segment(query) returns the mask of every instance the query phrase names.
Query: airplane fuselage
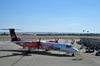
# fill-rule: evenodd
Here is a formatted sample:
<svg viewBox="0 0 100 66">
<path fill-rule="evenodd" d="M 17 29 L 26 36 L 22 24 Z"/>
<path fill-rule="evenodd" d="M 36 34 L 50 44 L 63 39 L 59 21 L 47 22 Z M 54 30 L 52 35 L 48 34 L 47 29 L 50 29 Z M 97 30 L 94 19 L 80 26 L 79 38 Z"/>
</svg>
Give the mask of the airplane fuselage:
<svg viewBox="0 0 100 66">
<path fill-rule="evenodd" d="M 61 51 L 73 53 L 80 52 L 70 44 L 58 43 L 56 43 L 52 42 L 54 43 L 50 42 L 46 42 L 42 41 L 44 42 L 41 41 L 41 45 L 40 47 L 39 45 L 40 49 L 51 50 Z M 17 42 L 17 44 L 23 47 L 30 48 L 30 49 L 34 47 L 37 48 L 38 46 L 38 45 L 37 41 L 33 41 L 29 40 L 20 39 L 21 42 Z M 24 43 L 21 43 L 22 42 Z"/>
</svg>

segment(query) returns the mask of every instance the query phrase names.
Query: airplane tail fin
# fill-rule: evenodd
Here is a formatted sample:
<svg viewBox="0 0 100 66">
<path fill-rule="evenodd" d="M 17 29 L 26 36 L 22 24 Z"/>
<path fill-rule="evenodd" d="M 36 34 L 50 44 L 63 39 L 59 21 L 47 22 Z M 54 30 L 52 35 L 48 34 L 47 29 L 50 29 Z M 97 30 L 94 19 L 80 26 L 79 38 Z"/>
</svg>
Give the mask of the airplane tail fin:
<svg viewBox="0 0 100 66">
<path fill-rule="evenodd" d="M 15 32 L 15 29 L 1 29 L 4 30 L 9 30 L 10 31 L 11 41 L 19 41 L 19 37 L 18 39 Z M 17 28 L 17 30 L 18 30 L 18 29 Z"/>
</svg>

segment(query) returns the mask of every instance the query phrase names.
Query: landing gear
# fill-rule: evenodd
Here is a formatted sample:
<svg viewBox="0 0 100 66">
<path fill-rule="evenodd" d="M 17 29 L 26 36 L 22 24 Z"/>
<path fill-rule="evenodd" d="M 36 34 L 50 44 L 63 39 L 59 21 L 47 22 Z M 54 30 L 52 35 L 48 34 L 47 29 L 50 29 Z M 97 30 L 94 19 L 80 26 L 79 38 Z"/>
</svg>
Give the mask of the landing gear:
<svg viewBox="0 0 100 66">
<path fill-rule="evenodd" d="M 96 56 L 98 56 L 98 52 L 96 52 Z"/>
<path fill-rule="evenodd" d="M 23 46 L 23 49 L 25 49 L 25 46 Z"/>
<path fill-rule="evenodd" d="M 74 52 L 72 55 L 73 56 L 75 56 Z"/>
<path fill-rule="evenodd" d="M 45 51 L 48 51 L 48 49 L 45 49 Z"/>
<path fill-rule="evenodd" d="M 30 49 L 29 47 L 27 52 L 30 53 L 31 52 Z"/>
<path fill-rule="evenodd" d="M 88 47 L 84 50 L 86 50 L 86 52 L 90 52 L 90 49 Z"/>
<path fill-rule="evenodd" d="M 27 52 L 30 53 L 32 51 L 28 50 Z"/>
<path fill-rule="evenodd" d="M 100 51 L 99 49 L 97 53 L 96 51 L 96 56 L 100 55 Z"/>
<path fill-rule="evenodd" d="M 94 52 L 94 49 L 91 49 L 87 47 L 85 50 L 87 51 L 85 52 Z"/>
</svg>

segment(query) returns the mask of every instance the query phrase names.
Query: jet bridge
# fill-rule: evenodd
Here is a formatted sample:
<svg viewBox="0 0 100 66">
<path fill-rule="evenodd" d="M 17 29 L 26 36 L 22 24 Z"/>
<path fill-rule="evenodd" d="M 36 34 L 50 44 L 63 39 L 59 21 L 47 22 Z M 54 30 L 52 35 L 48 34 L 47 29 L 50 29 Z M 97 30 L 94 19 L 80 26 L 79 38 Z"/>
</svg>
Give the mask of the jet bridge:
<svg viewBox="0 0 100 66">
<path fill-rule="evenodd" d="M 92 50 L 93 53 L 95 49 L 97 51 L 99 51 L 95 54 L 98 55 L 99 54 L 100 48 L 100 39 L 96 39 L 86 38 L 80 38 L 80 42 L 82 46 L 82 43 L 86 48 L 86 52 L 88 52 Z"/>
</svg>

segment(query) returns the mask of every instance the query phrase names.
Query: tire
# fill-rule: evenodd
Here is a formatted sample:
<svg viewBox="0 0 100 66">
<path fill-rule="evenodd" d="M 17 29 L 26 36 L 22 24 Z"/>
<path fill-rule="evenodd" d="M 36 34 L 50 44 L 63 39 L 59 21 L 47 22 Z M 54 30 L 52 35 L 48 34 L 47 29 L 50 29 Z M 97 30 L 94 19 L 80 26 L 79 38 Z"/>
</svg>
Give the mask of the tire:
<svg viewBox="0 0 100 66">
<path fill-rule="evenodd" d="M 73 52 L 72 56 L 75 56 Z"/>
<path fill-rule="evenodd" d="M 27 53 L 30 53 L 32 51 L 28 50 Z"/>
<path fill-rule="evenodd" d="M 44 50 L 47 51 L 48 51 L 48 49 Z"/>
<path fill-rule="evenodd" d="M 98 53 L 96 53 L 96 56 L 98 56 Z"/>
<path fill-rule="evenodd" d="M 23 49 L 25 49 L 25 46 L 23 46 Z"/>
</svg>

